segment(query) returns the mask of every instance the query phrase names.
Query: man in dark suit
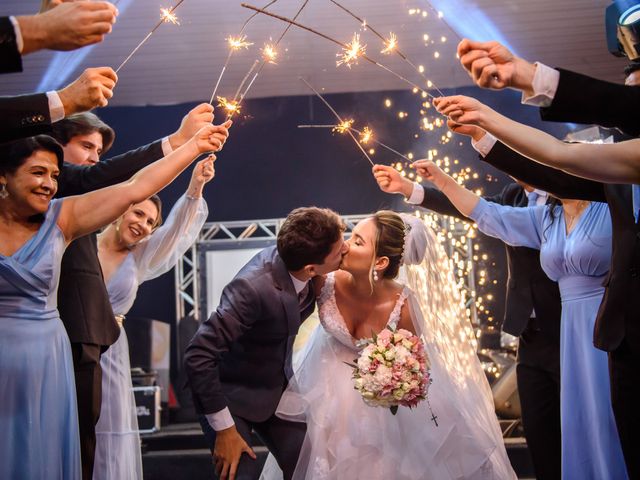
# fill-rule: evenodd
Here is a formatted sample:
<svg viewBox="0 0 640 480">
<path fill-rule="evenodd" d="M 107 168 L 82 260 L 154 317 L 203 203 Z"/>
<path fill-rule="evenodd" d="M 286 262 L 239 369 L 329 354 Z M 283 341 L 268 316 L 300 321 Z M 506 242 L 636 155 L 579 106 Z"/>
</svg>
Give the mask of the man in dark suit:
<svg viewBox="0 0 640 480">
<path fill-rule="evenodd" d="M 613 248 L 610 272 L 604 282 L 605 292 L 598 314 L 594 331 L 594 344 L 598 348 L 609 352 L 612 403 L 629 477 L 640 478 L 640 458 L 637 453 L 635 436 L 640 429 L 640 411 L 637 407 L 637 400 L 640 396 L 640 384 L 637 380 L 637 367 L 640 363 L 640 225 L 636 220 L 631 185 L 606 184 L 582 179 L 528 160 L 497 142 L 485 159 L 490 164 L 517 178 L 559 197 L 604 202 L 608 203 L 612 221 Z M 619 129 L 630 136 L 640 135 L 640 124 L 637 119 L 637 108 L 640 104 L 640 87 L 636 84 L 638 77 L 633 69 L 628 70 L 626 85 L 618 85 L 560 69 L 551 69 L 539 63 L 534 65 L 514 55 L 497 42 L 480 43 L 463 40 L 458 49 L 462 63 L 479 86 L 494 88 L 510 87 L 522 91 L 525 102 L 541 107 L 541 115 L 544 120 L 598 124 Z"/>
<path fill-rule="evenodd" d="M 314 310 L 316 299 L 310 279 L 337 269 L 348 247 L 343 240 L 344 225 L 339 216 L 331 210 L 312 207 L 297 209 L 291 212 L 278 232 L 277 246 L 265 249 L 248 262 L 224 289 L 217 310 L 202 324 L 185 351 L 185 365 L 197 412 L 202 415 L 201 422 L 215 461 L 217 473 L 224 478 L 254 479 L 259 475 L 253 462 L 244 453 L 256 458 L 249 445 L 251 429 L 256 432 L 275 457 L 284 473 L 285 479 L 289 479 L 294 471 L 306 429 L 303 423 L 285 421 L 274 415 L 280 399 L 292 373 L 292 345 L 300 325 Z"/>
<path fill-rule="evenodd" d="M 0 97 L 0 142 L 6 142 L 40 134 L 50 134 L 52 125 L 61 120 L 66 116 L 100 107 L 106 106 L 113 93 L 117 78 L 115 73 L 110 67 L 88 68 L 72 83 L 58 91 L 6 97 Z"/>
<path fill-rule="evenodd" d="M 539 250 L 505 245 L 508 267 L 508 275 L 505 304 L 505 314 L 501 330 L 519 337 L 517 368 L 517 382 L 522 410 L 522 420 L 537 479 L 559 479 L 561 475 L 560 379 L 560 325 L 561 303 L 558 285 L 547 277 L 541 267 Z M 408 202 L 444 215 L 452 216 L 467 221 L 472 221 L 460 213 L 440 190 L 422 186 L 402 176 L 392 167 L 377 165 L 372 169 L 382 192 L 402 194 Z M 525 184 L 513 183 L 506 186 L 499 194 L 492 196 L 482 196 L 485 200 L 503 205 L 523 207 L 546 203 L 548 197 L 545 192 L 537 191 Z M 468 127 L 467 134 L 479 141 L 485 133 L 475 127 Z"/>
<path fill-rule="evenodd" d="M 92 234 L 78 239 L 69 245 L 62 259 L 58 297 L 58 309 L 70 339 L 73 354 L 80 430 L 83 479 L 91 480 L 95 448 L 95 425 L 99 418 L 101 402 L 101 379 L 100 356 L 119 337 L 120 331 L 112 311 L 97 254 L 96 235 Z M 197 107 L 186 116 L 178 130 L 170 136 L 121 155 L 99 162 L 99 157 L 111 146 L 114 136 L 113 130 L 92 114 L 86 113 L 72 116 L 56 124 L 54 135 L 63 145 L 66 160 L 60 175 L 57 197 L 62 197 L 81 194 L 124 181 L 141 169 L 162 157 L 183 143 L 204 124 L 213 121 L 212 107 L 203 105 Z"/>
<path fill-rule="evenodd" d="M 77 1 L 79 2 L 45 2 L 48 9 L 38 14 L 14 17 L 0 17 L 0 73 L 22 72 L 22 56 L 43 49 L 66 51 L 101 42 L 106 34 L 110 32 L 117 15 L 117 9 L 110 2 Z"/>
</svg>

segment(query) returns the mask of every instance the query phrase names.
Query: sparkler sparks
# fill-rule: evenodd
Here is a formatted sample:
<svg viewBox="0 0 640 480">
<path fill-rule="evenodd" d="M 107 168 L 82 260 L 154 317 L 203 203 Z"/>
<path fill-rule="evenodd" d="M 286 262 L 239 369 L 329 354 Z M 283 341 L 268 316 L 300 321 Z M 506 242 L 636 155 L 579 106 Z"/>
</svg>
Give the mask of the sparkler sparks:
<svg viewBox="0 0 640 480">
<path fill-rule="evenodd" d="M 240 107 L 239 102 L 235 101 L 228 101 L 225 97 L 219 96 L 217 98 L 218 102 L 218 106 L 223 108 L 226 110 L 229 117 L 235 114 L 240 113 Z"/>
<path fill-rule="evenodd" d="M 372 139 L 373 135 L 373 131 L 367 126 L 366 125 L 361 133 L 360 132 L 359 139 L 360 143 L 365 144 L 366 144 Z"/>
<path fill-rule="evenodd" d="M 387 55 L 392 53 L 397 49 L 398 45 L 397 36 L 393 33 L 391 32 L 389 37 L 385 42 L 384 44 L 385 46 L 383 50 L 381 50 L 381 53 Z"/>
<path fill-rule="evenodd" d="M 360 37 L 358 33 L 354 33 L 353 40 L 349 43 L 345 44 L 341 53 L 335 55 L 340 59 L 336 61 L 336 66 L 345 65 L 349 68 L 351 68 L 351 65 L 358 62 L 358 58 L 365 55 L 366 49 L 366 45 L 360 43 Z"/>
<path fill-rule="evenodd" d="M 352 129 L 351 128 L 354 123 L 354 119 L 348 119 L 333 127 L 332 130 L 334 132 L 340 133 L 342 134 L 347 132 Z"/>
<path fill-rule="evenodd" d="M 161 8 L 161 18 L 164 23 L 171 23 L 175 25 L 180 25 L 180 23 L 177 17 L 173 12 L 173 9 Z"/>
<path fill-rule="evenodd" d="M 230 36 L 226 39 L 230 48 L 233 50 L 238 50 L 242 48 L 248 49 L 249 46 L 253 45 L 253 43 L 247 41 L 246 35 L 240 35 L 236 37 Z"/>
<path fill-rule="evenodd" d="M 269 43 L 264 45 L 264 46 L 261 50 L 263 60 L 267 63 L 276 64 L 276 60 L 278 53 L 275 46 Z"/>
</svg>

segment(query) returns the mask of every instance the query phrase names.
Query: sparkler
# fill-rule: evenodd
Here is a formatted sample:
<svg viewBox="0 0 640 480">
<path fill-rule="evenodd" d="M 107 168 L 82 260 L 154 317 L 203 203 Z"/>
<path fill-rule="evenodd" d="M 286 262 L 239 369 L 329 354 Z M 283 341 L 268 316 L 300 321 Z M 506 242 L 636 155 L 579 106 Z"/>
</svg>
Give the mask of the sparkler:
<svg viewBox="0 0 640 480">
<path fill-rule="evenodd" d="M 368 126 L 362 131 L 352 127 L 354 120 L 344 120 L 341 124 L 335 125 L 317 125 L 319 124 L 311 125 L 307 124 L 303 125 L 298 125 L 298 128 L 319 128 L 332 129 L 333 132 L 344 134 L 348 131 L 351 131 L 359 135 L 361 143 L 366 143 L 370 141 L 400 157 L 410 163 L 414 161 L 411 158 L 401 153 L 395 149 L 379 141 L 373 137 L 373 132 L 369 129 L 367 133 Z M 365 141 L 362 140 L 367 134 L 369 134 Z"/>
<path fill-rule="evenodd" d="M 240 48 L 248 49 L 249 46 L 253 45 L 253 43 L 247 41 L 247 37 L 244 35 L 240 35 L 236 37 L 230 36 L 226 39 L 231 50 L 232 51 L 242 49 Z"/>
<path fill-rule="evenodd" d="M 242 7 L 267 15 L 303 29 L 328 40 L 342 47 L 344 56 L 345 54 L 353 49 L 353 42 L 350 44 L 343 43 L 329 36 L 314 29 L 299 23 L 294 20 L 269 12 L 265 10 L 245 3 L 241 3 Z M 434 97 L 429 93 L 417 85 L 388 67 L 376 61 L 370 57 L 359 48 L 357 58 L 361 58 L 385 70 L 416 89 L 422 92 L 427 96 Z M 347 65 L 353 63 L 353 61 L 349 62 L 341 62 Z"/>
<path fill-rule="evenodd" d="M 184 0 L 179 0 L 177 4 L 169 9 L 161 8 L 161 19 L 155 26 L 147 35 L 132 51 L 120 65 L 116 68 L 115 72 L 118 73 L 128 62 L 134 55 L 148 40 L 157 29 L 164 23 L 170 23 L 179 25 L 178 20 L 174 13 L 177 8 L 182 4 Z"/>
<path fill-rule="evenodd" d="M 343 52 L 335 55 L 340 59 L 336 62 L 336 66 L 345 65 L 350 69 L 352 64 L 357 63 L 359 57 L 364 55 L 366 51 L 366 45 L 360 43 L 359 34 L 355 33 L 351 42 L 346 44 L 343 48 Z"/>
<path fill-rule="evenodd" d="M 392 32 L 390 33 L 388 38 L 385 37 L 360 17 L 345 7 L 335 0 L 329 0 L 334 4 L 356 20 L 365 28 L 365 27 L 380 39 L 382 40 L 384 47 L 380 53 L 388 55 L 394 52 L 397 54 L 417 72 L 424 80 L 426 84 L 435 88 L 439 95 L 444 96 L 443 94 L 437 86 L 428 80 L 421 69 L 404 54 L 398 47 L 398 43 L 397 36 Z"/>
<path fill-rule="evenodd" d="M 302 77 L 298 77 L 305 83 L 309 89 L 313 91 L 316 96 L 322 101 L 333 114 L 337 119 L 340 125 L 344 125 L 350 123 L 347 121 L 345 122 L 335 110 L 313 86 L 306 80 Z M 374 166 L 374 163 L 369 156 L 360 143 L 355 137 L 351 131 L 351 129 L 348 129 L 347 132 L 363 154 L 365 156 L 372 166 Z"/>
<path fill-rule="evenodd" d="M 213 102 L 216 97 L 216 94 L 222 78 L 227 68 L 231 58 L 233 54 L 236 49 L 231 48 L 229 52 L 219 76 L 214 87 L 209 103 L 213 105 Z M 238 37 L 242 37 L 245 29 L 248 24 L 253 18 L 259 14 L 259 12 L 256 12 L 249 16 L 242 26 Z M 267 8 L 276 2 L 278 0 L 272 0 L 264 6 L 263 9 Z M 226 40 L 229 42 L 229 39 Z"/>
<path fill-rule="evenodd" d="M 266 63 L 271 63 L 275 64 L 275 59 L 277 55 L 277 47 L 291 27 L 292 25 L 288 24 L 274 44 L 268 44 L 261 50 L 262 56 L 262 62 L 246 88 L 238 99 L 238 93 L 256 66 L 259 61 L 256 60 L 249 71 L 245 76 L 234 97 L 237 105 L 241 104 L 253 84 Z M 309 1 L 310 0 L 305 0 L 294 16 L 294 20 L 297 19 Z"/>
</svg>

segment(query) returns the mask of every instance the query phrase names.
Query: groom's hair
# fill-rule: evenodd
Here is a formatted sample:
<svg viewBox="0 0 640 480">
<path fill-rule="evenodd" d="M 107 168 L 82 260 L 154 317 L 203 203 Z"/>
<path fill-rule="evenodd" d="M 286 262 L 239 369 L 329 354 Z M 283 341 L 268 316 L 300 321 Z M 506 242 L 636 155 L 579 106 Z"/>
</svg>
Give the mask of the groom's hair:
<svg viewBox="0 0 640 480">
<path fill-rule="evenodd" d="M 310 264 L 322 264 L 334 245 L 342 236 L 345 229 L 345 225 L 339 215 L 331 209 L 312 207 L 302 207 L 294 210 L 287 216 L 278 233 L 277 240 L 277 250 L 289 271 L 297 271 Z"/>
</svg>

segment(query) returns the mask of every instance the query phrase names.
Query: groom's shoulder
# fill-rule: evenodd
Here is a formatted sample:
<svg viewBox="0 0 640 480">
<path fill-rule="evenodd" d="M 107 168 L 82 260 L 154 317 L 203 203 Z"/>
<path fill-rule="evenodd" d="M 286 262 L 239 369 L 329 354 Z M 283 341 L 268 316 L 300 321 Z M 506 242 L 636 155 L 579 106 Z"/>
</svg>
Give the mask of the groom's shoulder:
<svg viewBox="0 0 640 480">
<path fill-rule="evenodd" d="M 276 262 L 277 262 L 279 258 L 276 247 L 272 246 L 264 249 L 259 252 L 243 266 L 236 276 L 236 278 L 242 278 L 248 280 L 257 282 L 263 279 L 269 278 Z"/>
</svg>

